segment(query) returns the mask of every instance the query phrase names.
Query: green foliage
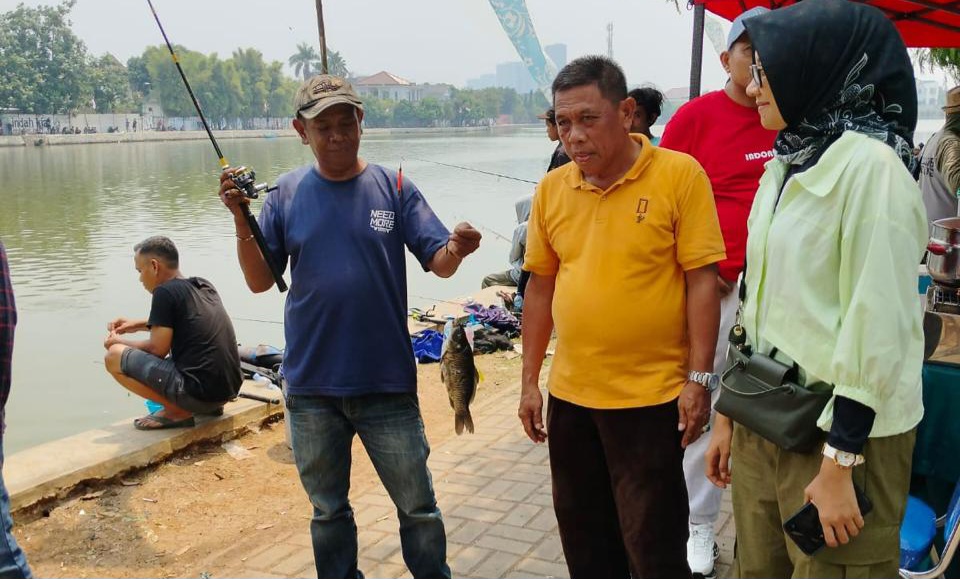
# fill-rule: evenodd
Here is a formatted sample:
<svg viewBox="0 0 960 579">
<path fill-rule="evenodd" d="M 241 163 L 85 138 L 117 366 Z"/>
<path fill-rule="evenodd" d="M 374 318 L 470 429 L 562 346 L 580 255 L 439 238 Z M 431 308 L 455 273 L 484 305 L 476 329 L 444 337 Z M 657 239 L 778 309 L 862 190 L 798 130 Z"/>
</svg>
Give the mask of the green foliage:
<svg viewBox="0 0 960 579">
<path fill-rule="evenodd" d="M 328 73 L 334 75 L 339 76 L 346 79 L 349 75 L 347 67 L 346 61 L 338 51 L 328 50 L 327 58 L 328 62 Z"/>
<path fill-rule="evenodd" d="M 388 100 L 371 97 L 363 97 L 364 117 L 363 121 L 365 126 L 377 128 L 388 127 L 393 125 L 393 102 Z"/>
<path fill-rule="evenodd" d="M 321 70 L 320 55 L 315 48 L 307 43 L 298 43 L 297 47 L 297 52 L 289 58 L 288 63 L 294 70 L 295 75 L 300 76 L 305 80 L 317 72 Z"/>
<path fill-rule="evenodd" d="M 135 56 L 128 59 L 126 67 L 127 77 L 129 85 L 134 92 L 139 95 L 143 95 L 148 94 L 151 81 L 144 57 L 139 56 Z"/>
<path fill-rule="evenodd" d="M 133 102 L 126 68 L 114 57 L 109 54 L 90 62 L 88 75 L 90 86 L 95 104 L 95 109 L 97 113 L 120 112 L 135 112 L 136 107 Z"/>
<path fill-rule="evenodd" d="M 513 123 L 540 123 L 536 116 L 546 110 L 549 105 L 541 93 L 533 92 L 518 96 L 513 89 L 490 88 L 481 90 L 467 90 L 451 89 L 450 99 L 428 97 L 418 102 L 394 101 L 367 96 L 363 97 L 364 107 L 364 125 L 371 128 L 388 127 L 433 127 L 482 125 L 502 115 L 512 115 Z"/>
<path fill-rule="evenodd" d="M 221 60 L 215 53 L 209 56 L 180 47 L 175 48 L 180 64 L 206 116 L 215 124 L 218 119 L 292 116 L 292 102 L 298 83 L 283 74 L 282 62 L 267 63 L 260 52 L 254 49 L 237 49 L 229 59 Z M 196 116 L 194 107 L 165 45 L 147 48 L 141 57 L 128 61 L 128 76 L 132 85 L 144 86 L 149 81 L 149 94 L 160 101 L 165 114 L 169 116 Z"/>
<path fill-rule="evenodd" d="M 294 74 L 306 80 L 311 76 L 322 72 L 322 61 L 321 56 L 315 47 L 305 42 L 297 44 L 297 52 L 289 58 L 288 63 L 294 70 Z M 328 49 L 327 56 L 328 73 L 345 78 L 349 76 L 346 60 L 338 51 Z"/>
<path fill-rule="evenodd" d="M 20 3 L 14 10 L 0 14 L 0 78 L 4 79 L 0 86 L 0 108 L 14 108 L 26 113 L 66 113 L 86 104 L 82 101 L 91 94 L 87 70 L 87 54 L 85 45 L 71 31 L 68 15 L 77 0 L 65 0 L 56 7 L 42 6 L 31 9 Z"/>
<path fill-rule="evenodd" d="M 960 49 L 954 48 L 934 48 L 920 51 L 918 55 L 918 60 L 922 68 L 935 67 L 943 69 L 956 82 L 960 82 Z"/>
</svg>

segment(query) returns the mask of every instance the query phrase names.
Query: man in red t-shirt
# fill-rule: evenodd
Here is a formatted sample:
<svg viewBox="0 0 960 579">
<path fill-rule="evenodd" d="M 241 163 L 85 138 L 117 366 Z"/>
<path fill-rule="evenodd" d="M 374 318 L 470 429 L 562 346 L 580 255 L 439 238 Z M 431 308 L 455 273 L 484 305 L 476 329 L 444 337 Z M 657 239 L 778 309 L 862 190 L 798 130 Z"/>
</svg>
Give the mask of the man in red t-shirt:
<svg viewBox="0 0 960 579">
<path fill-rule="evenodd" d="M 738 303 L 737 280 L 744 266 L 747 231 L 747 220 L 765 162 L 773 157 L 773 144 L 777 133 L 761 127 L 755 100 L 746 94 L 746 87 L 751 82 L 752 46 L 742 23 L 745 19 L 767 11 L 759 7 L 743 13 L 733 22 L 725 50 L 719 58 L 729 77 L 725 87 L 692 100 L 678 110 L 666 126 L 659 146 L 691 154 L 702 166 L 711 182 L 728 259 L 719 263 L 718 291 L 721 295 L 721 322 L 713 372 L 721 373 L 725 366 L 729 331 L 734 321 Z M 684 468 L 690 503 L 690 536 L 687 547 L 689 563 L 693 574 L 713 575 L 714 562 L 719 552 L 715 542 L 714 525 L 719 515 L 722 492 L 705 478 L 704 457 L 708 442 L 701 439 L 686 449 Z M 714 392 L 714 403 L 718 392 Z"/>
</svg>

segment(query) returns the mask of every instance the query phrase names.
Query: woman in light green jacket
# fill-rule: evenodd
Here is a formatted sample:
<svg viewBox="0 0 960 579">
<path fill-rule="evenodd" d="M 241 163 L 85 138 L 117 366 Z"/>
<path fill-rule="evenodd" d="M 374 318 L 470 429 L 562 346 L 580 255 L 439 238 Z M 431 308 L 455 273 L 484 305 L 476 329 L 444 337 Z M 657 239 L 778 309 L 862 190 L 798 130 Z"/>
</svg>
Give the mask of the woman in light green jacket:
<svg viewBox="0 0 960 579">
<path fill-rule="evenodd" d="M 749 219 L 743 326 L 753 351 L 769 355 L 776 347 L 778 359 L 799 365 L 806 384 L 822 383 L 833 386 L 833 394 L 818 423 L 825 442 L 820 453 L 804 454 L 785 451 L 745 427 L 718 416 L 707 457 L 707 476 L 721 487 L 733 480 L 734 513 L 737 530 L 737 568 L 739 577 L 896 577 L 899 557 L 899 527 L 905 508 L 915 430 L 922 416 L 921 375 L 923 352 L 922 315 L 916 288 L 916 272 L 926 244 L 927 226 L 921 195 L 910 173 L 917 104 L 912 65 L 894 25 L 877 9 L 845 0 L 807 0 L 745 21 L 755 52 L 753 81 L 746 91 L 756 99 L 763 126 L 780 131 L 775 146 L 776 158 L 767 164 Z M 827 547 L 810 556 L 800 551 L 781 526 L 808 501 L 817 507 Z M 864 515 L 858 506 L 854 484 L 874 503 L 872 513 Z"/>
</svg>

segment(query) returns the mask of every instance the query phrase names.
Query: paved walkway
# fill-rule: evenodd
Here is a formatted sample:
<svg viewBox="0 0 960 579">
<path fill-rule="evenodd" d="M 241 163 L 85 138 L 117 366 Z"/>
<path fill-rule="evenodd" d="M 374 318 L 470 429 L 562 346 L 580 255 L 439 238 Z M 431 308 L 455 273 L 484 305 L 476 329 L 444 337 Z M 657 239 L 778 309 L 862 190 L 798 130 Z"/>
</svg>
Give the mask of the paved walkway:
<svg viewBox="0 0 960 579">
<path fill-rule="evenodd" d="M 476 434 L 452 438 L 433 447 L 430 462 L 439 504 L 443 513 L 448 537 L 448 561 L 455 577 L 486 578 L 512 578 L 567 577 L 553 510 L 546 447 L 534 445 L 524 436 L 516 415 L 519 386 L 512 386 L 472 410 L 477 428 Z M 302 530 L 265 545 L 262 538 L 239 544 L 210 561 L 208 568 L 218 577 L 316 577 L 310 545 L 308 523 L 304 520 Z M 381 485 L 351 497 L 360 534 L 360 567 L 368 578 L 410 577 L 402 559 L 395 508 Z M 725 497 L 718 526 L 721 557 L 718 563 L 718 578 L 727 576 L 733 555 L 733 522 L 728 493 Z"/>
</svg>

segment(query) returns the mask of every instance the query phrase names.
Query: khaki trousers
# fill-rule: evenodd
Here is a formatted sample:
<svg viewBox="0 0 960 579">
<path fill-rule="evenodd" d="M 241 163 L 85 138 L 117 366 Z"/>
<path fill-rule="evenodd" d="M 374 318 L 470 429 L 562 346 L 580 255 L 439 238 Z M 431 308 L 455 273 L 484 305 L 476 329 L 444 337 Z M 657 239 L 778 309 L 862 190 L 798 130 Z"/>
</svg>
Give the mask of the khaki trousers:
<svg viewBox="0 0 960 579">
<path fill-rule="evenodd" d="M 869 439 L 864 449 L 866 463 L 854 469 L 853 481 L 873 503 L 873 511 L 865 517 L 865 526 L 857 537 L 847 544 L 834 548 L 826 547 L 812 557 L 803 554 L 782 530 L 782 524 L 801 508 L 804 502 L 804 489 L 818 473 L 823 457 L 818 453 L 802 454 L 785 451 L 744 427 L 736 424 L 732 444 L 732 466 L 733 506 L 737 535 L 734 576 L 742 578 L 779 578 L 894 579 L 898 577 L 900 523 L 904 515 L 910 479 L 912 452 L 916 434 L 915 429 L 899 435 Z"/>
</svg>

